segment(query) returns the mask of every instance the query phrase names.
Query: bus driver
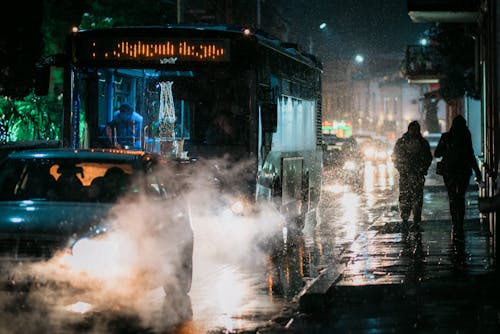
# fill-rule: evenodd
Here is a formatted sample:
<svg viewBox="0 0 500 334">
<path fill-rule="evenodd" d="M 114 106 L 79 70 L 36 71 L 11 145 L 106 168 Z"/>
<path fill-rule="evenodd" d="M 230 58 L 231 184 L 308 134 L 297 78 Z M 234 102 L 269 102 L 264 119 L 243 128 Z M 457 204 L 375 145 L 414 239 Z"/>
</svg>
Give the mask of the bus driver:
<svg viewBox="0 0 500 334">
<path fill-rule="evenodd" d="M 132 109 L 131 105 L 127 103 L 123 103 L 120 107 L 119 110 L 114 113 L 114 117 L 110 124 L 112 131 L 114 146 L 122 148 L 130 148 L 141 149 L 141 131 L 143 124 L 143 117 Z"/>
</svg>

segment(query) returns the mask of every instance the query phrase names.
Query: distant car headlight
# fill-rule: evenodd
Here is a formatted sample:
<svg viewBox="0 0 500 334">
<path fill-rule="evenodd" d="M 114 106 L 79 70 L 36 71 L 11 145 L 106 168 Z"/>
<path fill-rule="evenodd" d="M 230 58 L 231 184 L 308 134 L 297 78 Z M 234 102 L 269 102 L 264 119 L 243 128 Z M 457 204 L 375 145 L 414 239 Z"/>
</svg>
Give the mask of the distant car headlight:
<svg viewBox="0 0 500 334">
<path fill-rule="evenodd" d="M 369 147 L 365 149 L 364 149 L 363 153 L 366 158 L 373 159 L 376 155 L 376 151 L 373 147 Z"/>
<path fill-rule="evenodd" d="M 358 167 L 355 161 L 349 160 L 344 163 L 343 168 L 345 170 L 356 170 Z"/>
<path fill-rule="evenodd" d="M 386 152 L 382 151 L 377 151 L 377 158 L 382 160 L 386 159 L 387 155 L 386 157 Z"/>
</svg>

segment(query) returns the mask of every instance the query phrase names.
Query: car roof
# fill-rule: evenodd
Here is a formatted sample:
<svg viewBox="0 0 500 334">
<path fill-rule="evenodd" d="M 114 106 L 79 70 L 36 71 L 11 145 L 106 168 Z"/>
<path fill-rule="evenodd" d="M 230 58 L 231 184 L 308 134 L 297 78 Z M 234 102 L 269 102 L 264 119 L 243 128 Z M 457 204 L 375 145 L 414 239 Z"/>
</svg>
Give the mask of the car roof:
<svg viewBox="0 0 500 334">
<path fill-rule="evenodd" d="M 143 151 L 112 149 L 81 149 L 59 148 L 47 148 L 45 149 L 30 149 L 12 152 L 8 156 L 9 158 L 20 159 L 32 159 L 36 158 L 59 159 L 70 159 L 93 160 L 104 160 L 135 161 L 145 161 L 154 162 L 160 159 L 159 155 Z"/>
</svg>

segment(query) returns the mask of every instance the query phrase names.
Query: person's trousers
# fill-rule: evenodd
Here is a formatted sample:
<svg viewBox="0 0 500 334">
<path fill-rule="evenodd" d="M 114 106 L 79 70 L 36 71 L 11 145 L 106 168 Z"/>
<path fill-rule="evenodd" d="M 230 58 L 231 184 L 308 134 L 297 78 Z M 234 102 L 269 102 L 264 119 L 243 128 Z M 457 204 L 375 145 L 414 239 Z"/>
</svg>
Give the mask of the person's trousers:
<svg viewBox="0 0 500 334">
<path fill-rule="evenodd" d="M 464 221 L 466 208 L 465 201 L 465 194 L 467 190 L 469 183 L 470 179 L 470 175 L 464 174 L 455 174 L 453 175 L 447 175 L 443 176 L 445 185 L 447 189 L 448 196 L 449 202 L 449 207 L 452 221 L 460 223 Z"/>
<path fill-rule="evenodd" d="M 402 221 L 408 221 L 408 220 L 413 212 L 413 222 L 418 224 L 421 220 L 421 218 L 423 203 L 423 193 L 425 180 L 425 176 L 419 175 L 400 175 L 399 184 L 399 208 Z"/>
</svg>

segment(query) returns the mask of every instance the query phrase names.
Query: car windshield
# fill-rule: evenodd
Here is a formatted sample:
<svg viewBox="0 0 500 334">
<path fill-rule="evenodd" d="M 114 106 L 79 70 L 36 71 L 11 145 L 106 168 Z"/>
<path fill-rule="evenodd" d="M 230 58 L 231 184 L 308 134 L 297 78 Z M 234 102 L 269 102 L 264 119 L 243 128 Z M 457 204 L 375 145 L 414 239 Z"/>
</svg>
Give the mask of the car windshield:
<svg viewBox="0 0 500 334">
<path fill-rule="evenodd" d="M 33 200 L 92 202 L 115 202 L 125 194 L 133 194 L 141 192 L 136 182 L 132 183 L 132 175 L 136 173 L 131 162 L 113 161 L 83 161 L 72 159 L 53 159 L 35 158 L 33 159 L 7 159 L 2 165 L 0 171 L 0 200 L 4 201 Z M 150 182 L 153 191 L 159 194 L 157 186 Z"/>
</svg>

